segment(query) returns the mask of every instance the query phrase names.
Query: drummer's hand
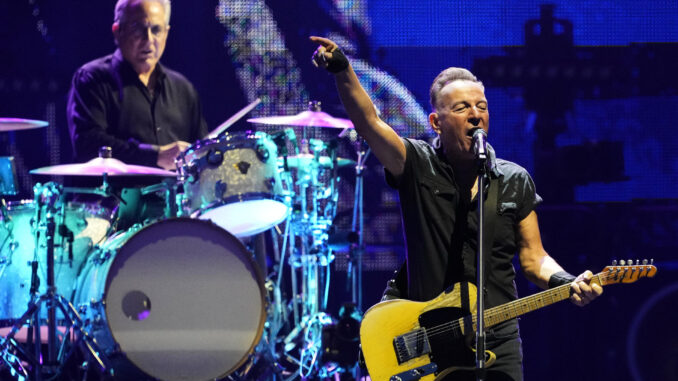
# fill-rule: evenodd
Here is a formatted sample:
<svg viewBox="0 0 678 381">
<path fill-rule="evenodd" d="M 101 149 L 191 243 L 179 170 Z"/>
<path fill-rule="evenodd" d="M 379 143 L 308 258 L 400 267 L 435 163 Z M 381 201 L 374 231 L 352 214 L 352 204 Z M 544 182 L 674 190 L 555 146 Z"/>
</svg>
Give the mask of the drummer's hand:
<svg viewBox="0 0 678 381">
<path fill-rule="evenodd" d="M 331 40 L 326 38 L 315 36 L 309 36 L 310 40 L 315 43 L 319 44 L 312 57 L 312 62 L 316 67 L 327 68 L 329 64 L 329 61 L 332 57 L 332 52 L 338 48 L 337 44 Z"/>
<path fill-rule="evenodd" d="M 158 154 L 157 165 L 162 168 L 166 170 L 172 170 L 176 169 L 175 159 L 191 145 L 184 141 L 177 141 L 166 145 L 160 146 L 158 150 Z"/>
</svg>

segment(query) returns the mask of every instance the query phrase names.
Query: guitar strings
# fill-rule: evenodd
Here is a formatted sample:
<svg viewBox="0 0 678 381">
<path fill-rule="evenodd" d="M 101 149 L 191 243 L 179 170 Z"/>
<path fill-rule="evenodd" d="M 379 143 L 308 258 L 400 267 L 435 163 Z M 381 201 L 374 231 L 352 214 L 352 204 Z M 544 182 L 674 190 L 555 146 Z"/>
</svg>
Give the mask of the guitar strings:
<svg viewBox="0 0 678 381">
<path fill-rule="evenodd" d="M 460 318 L 452 321 L 441 324 L 425 330 L 428 337 L 434 336 L 452 331 L 455 337 L 460 337 L 461 333 L 460 329 L 463 323 L 462 323 L 460 323 L 460 319 L 463 322 L 464 318 Z M 514 309 L 517 307 L 514 305 L 515 301 L 508 303 L 497 311 Z M 556 294 L 563 289 L 570 285 L 564 285 L 547 291 Z M 405 339 L 407 345 L 418 339 L 409 337 Z M 475 313 L 472 317 L 472 323 L 470 324 L 476 325 Z"/>
<path fill-rule="evenodd" d="M 465 317 L 435 326 L 429 329 L 424 329 L 426 337 L 432 337 L 452 331 L 455 337 L 460 337 L 461 329 L 460 321 L 465 320 Z M 421 331 L 406 333 L 400 336 L 407 336 L 403 339 L 406 348 L 415 342 L 420 341 Z M 570 284 L 566 284 L 528 297 L 525 299 L 538 299 L 537 296 L 542 294 L 542 299 L 546 297 L 546 294 L 551 293 L 556 295 L 567 287 L 569 291 Z M 605 281 L 616 278 L 620 275 L 619 271 L 614 272 L 610 270 L 604 273 L 596 274 L 591 280 L 598 277 L 598 282 Z M 498 311 L 516 309 L 515 303 L 518 301 L 516 300 L 499 307 Z M 476 315 L 472 314 L 472 324 L 476 326 Z M 648 266 L 644 271 L 649 272 L 652 266 Z M 551 303 L 551 304 L 566 299 L 563 298 Z M 626 270 L 620 274 L 623 278 Z M 645 267 L 643 264 L 638 267 Z M 398 352 L 403 353 L 400 349 Z"/>
</svg>

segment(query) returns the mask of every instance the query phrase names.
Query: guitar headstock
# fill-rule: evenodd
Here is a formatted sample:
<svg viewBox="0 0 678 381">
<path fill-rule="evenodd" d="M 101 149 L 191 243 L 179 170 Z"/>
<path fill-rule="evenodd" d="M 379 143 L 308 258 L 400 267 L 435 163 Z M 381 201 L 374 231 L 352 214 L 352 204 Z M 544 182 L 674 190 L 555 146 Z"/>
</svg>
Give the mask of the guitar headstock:
<svg viewBox="0 0 678 381">
<path fill-rule="evenodd" d="M 602 285 L 620 283 L 632 283 L 641 278 L 648 277 L 654 277 L 658 269 L 653 264 L 653 260 L 644 259 L 642 262 L 636 259 L 635 263 L 631 260 L 625 261 L 621 259 L 617 265 L 617 261 L 613 261 L 612 265 L 605 267 L 603 271 L 599 274 Z"/>
</svg>

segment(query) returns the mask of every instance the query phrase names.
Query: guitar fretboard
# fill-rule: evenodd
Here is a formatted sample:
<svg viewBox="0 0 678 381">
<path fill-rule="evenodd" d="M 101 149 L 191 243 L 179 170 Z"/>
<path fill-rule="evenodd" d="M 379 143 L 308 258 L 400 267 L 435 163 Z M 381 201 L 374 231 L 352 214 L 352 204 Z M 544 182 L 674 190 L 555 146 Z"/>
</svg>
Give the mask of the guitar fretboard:
<svg viewBox="0 0 678 381">
<path fill-rule="evenodd" d="M 489 327 L 533 311 L 561 301 L 570 297 L 570 284 L 566 284 L 554 288 L 495 307 L 487 310 L 485 314 L 485 325 Z M 600 273 L 592 278 L 591 283 L 601 284 L 600 277 Z M 474 331 L 476 328 L 476 315 L 473 315 L 473 319 Z"/>
</svg>

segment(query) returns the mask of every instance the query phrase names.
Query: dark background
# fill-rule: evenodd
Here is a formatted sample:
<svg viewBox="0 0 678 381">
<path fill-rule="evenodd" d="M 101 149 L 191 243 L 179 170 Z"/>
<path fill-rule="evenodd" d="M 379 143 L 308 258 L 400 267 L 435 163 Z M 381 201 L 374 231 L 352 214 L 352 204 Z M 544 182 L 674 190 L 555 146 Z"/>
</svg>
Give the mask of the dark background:
<svg viewBox="0 0 678 381">
<path fill-rule="evenodd" d="M 315 47 L 307 41 L 307 35 L 335 33 L 354 44 L 350 54 L 391 75 L 392 82 L 404 85 L 423 114 L 428 113 L 428 88 L 433 77 L 447 66 L 467 66 L 485 82 L 492 115 L 490 139 L 499 156 L 516 162 L 531 171 L 544 202 L 538 210 L 544 247 L 570 272 L 599 271 L 613 259 L 653 258 L 660 271 L 654 279 L 606 288 L 602 298 L 583 310 L 565 302 L 522 317 L 526 380 L 614 379 L 619 380 L 678 380 L 678 336 L 675 332 L 678 264 L 675 257 L 678 228 L 678 131 L 678 80 L 674 66 L 678 55 L 678 4 L 667 1 L 634 2 L 630 1 L 599 2 L 561 1 L 551 7 L 536 1 L 446 2 L 429 1 L 355 2 L 310 1 L 221 2 L 234 7 L 267 6 L 267 12 L 261 16 L 275 27 L 270 39 L 279 38 L 286 53 L 264 51 L 262 58 L 289 57 L 294 69 L 278 73 L 262 86 L 239 79 L 236 71 L 245 67 L 243 57 L 257 56 L 239 45 L 215 0 L 194 2 L 174 1 L 171 28 L 163 63 L 187 76 L 199 90 L 210 129 L 215 127 L 258 96 L 267 96 L 263 105 L 252 113 L 259 116 L 297 113 L 309 99 L 322 100 L 325 112 L 344 117 L 330 77 L 312 68 L 309 56 Z M 72 72 L 85 62 L 111 52 L 115 48 L 110 31 L 114 1 L 68 1 L 14 0 L 0 2 L 0 116 L 39 119 L 51 123 L 46 129 L 0 133 L 0 155 L 15 156 L 21 194 L 7 199 L 32 198 L 31 189 L 37 179 L 27 174 L 30 169 L 71 162 L 71 149 L 65 118 L 65 102 Z M 365 203 L 364 309 L 377 302 L 386 281 L 404 258 L 397 195 L 384 185 L 382 170 L 372 157 L 366 170 Z M 334 262 L 329 312 L 334 313 L 350 296 L 346 291 L 346 253 L 339 251 Z M 349 229 L 353 202 L 353 170 L 343 170 L 337 226 L 341 232 Z M 428 126 L 402 122 L 393 115 L 408 114 L 408 110 L 382 110 L 403 136 L 427 136 Z M 268 87 L 278 79 L 296 84 L 303 90 L 281 94 Z M 539 291 L 519 277 L 519 291 L 522 296 Z M 231 127 L 235 132 L 254 127 L 242 121 Z M 375 100 L 383 96 L 384 88 L 369 88 Z M 342 156 L 354 156 L 350 144 L 342 144 Z M 341 18 L 337 4 L 347 6 Z"/>
</svg>

